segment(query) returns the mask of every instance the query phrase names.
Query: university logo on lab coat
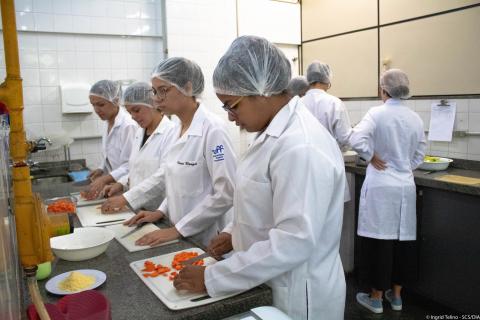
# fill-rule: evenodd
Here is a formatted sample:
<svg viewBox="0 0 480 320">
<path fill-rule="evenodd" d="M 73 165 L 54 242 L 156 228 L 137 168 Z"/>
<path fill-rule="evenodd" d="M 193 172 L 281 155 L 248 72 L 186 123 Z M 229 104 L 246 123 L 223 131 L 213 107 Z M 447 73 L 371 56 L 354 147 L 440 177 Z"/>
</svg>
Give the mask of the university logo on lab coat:
<svg viewBox="0 0 480 320">
<path fill-rule="evenodd" d="M 210 151 L 212 151 L 212 155 L 215 162 L 224 160 L 224 147 L 223 145 L 219 145 L 214 149 Z"/>
</svg>

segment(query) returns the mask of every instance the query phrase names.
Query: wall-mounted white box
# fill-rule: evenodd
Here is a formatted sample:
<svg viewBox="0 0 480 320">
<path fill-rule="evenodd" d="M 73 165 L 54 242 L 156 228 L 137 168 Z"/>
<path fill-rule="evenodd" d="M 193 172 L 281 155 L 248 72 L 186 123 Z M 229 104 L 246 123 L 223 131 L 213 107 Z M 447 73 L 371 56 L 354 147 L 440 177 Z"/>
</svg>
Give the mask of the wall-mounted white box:
<svg viewBox="0 0 480 320">
<path fill-rule="evenodd" d="M 84 83 L 79 83 L 75 84 L 62 85 L 60 86 L 62 105 L 62 113 L 93 113 L 93 108 L 89 100 L 89 92 L 91 85 Z"/>
</svg>

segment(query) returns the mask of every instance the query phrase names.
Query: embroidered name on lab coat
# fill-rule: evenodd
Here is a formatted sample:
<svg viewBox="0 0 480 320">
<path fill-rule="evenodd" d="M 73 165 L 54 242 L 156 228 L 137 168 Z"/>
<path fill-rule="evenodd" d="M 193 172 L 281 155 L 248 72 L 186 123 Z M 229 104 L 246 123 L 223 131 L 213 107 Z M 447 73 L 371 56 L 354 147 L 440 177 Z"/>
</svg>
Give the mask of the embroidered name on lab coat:
<svg viewBox="0 0 480 320">
<path fill-rule="evenodd" d="M 214 149 L 210 151 L 212 151 L 212 155 L 215 162 L 219 161 L 223 161 L 224 159 L 224 147 L 223 145 L 219 145 Z"/>
<path fill-rule="evenodd" d="M 196 166 L 197 164 L 197 162 L 184 161 L 186 162 L 177 161 L 177 164 L 181 165 L 192 166 Z"/>
</svg>

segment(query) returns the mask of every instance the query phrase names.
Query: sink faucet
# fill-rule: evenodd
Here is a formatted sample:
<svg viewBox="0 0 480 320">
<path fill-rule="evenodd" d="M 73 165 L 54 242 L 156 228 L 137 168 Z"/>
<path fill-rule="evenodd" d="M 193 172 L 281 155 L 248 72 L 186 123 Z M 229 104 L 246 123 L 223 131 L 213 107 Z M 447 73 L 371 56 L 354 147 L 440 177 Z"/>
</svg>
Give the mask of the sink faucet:
<svg viewBox="0 0 480 320">
<path fill-rule="evenodd" d="M 49 143 L 47 144 L 52 145 L 52 141 L 48 138 L 46 137 L 42 137 L 38 139 L 31 142 L 30 151 L 31 152 L 33 153 L 38 151 L 41 150 L 46 150 L 46 143 Z"/>
<path fill-rule="evenodd" d="M 42 144 L 42 141 L 44 145 L 45 143 L 43 142 L 47 142 L 50 145 L 52 145 L 52 141 L 48 138 L 46 137 L 42 137 L 40 138 L 35 141 L 38 144 Z"/>
</svg>

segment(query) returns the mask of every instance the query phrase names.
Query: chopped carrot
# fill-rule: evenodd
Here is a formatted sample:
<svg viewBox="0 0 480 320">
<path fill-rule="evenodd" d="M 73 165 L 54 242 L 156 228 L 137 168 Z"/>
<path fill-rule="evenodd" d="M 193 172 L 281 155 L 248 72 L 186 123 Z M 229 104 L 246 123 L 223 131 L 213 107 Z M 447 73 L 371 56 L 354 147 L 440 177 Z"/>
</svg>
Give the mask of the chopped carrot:
<svg viewBox="0 0 480 320">
<path fill-rule="evenodd" d="M 171 264 L 171 268 L 160 264 L 156 264 L 148 259 L 144 263 L 144 268 L 140 271 L 142 271 L 144 277 L 156 277 L 160 275 L 168 277 L 168 280 L 173 281 L 178 274 L 177 270 L 178 271 L 182 270 L 184 266 L 180 263 L 182 262 L 198 256 L 198 253 L 194 252 L 189 252 L 185 251 L 177 254 L 174 257 Z M 195 265 L 201 266 L 205 264 L 203 259 L 192 264 Z M 172 273 L 170 271 L 173 269 Z"/>
<path fill-rule="evenodd" d="M 75 204 L 71 201 L 65 200 L 61 199 L 63 200 L 58 200 L 48 205 L 47 210 L 48 212 L 55 213 L 74 213 L 76 210 Z"/>
<path fill-rule="evenodd" d="M 160 264 L 156 265 L 156 264 L 149 260 L 148 260 L 144 262 L 144 269 L 140 270 L 143 272 L 143 276 L 146 277 L 156 277 L 162 274 L 164 274 L 170 271 L 170 268 L 162 265 Z"/>
<path fill-rule="evenodd" d="M 198 252 L 191 252 L 185 251 L 179 253 L 175 255 L 171 265 L 174 269 L 179 271 L 180 270 L 184 267 L 181 263 L 182 262 L 198 256 Z M 203 259 L 192 264 L 200 266 L 204 264 L 204 263 Z"/>
</svg>

